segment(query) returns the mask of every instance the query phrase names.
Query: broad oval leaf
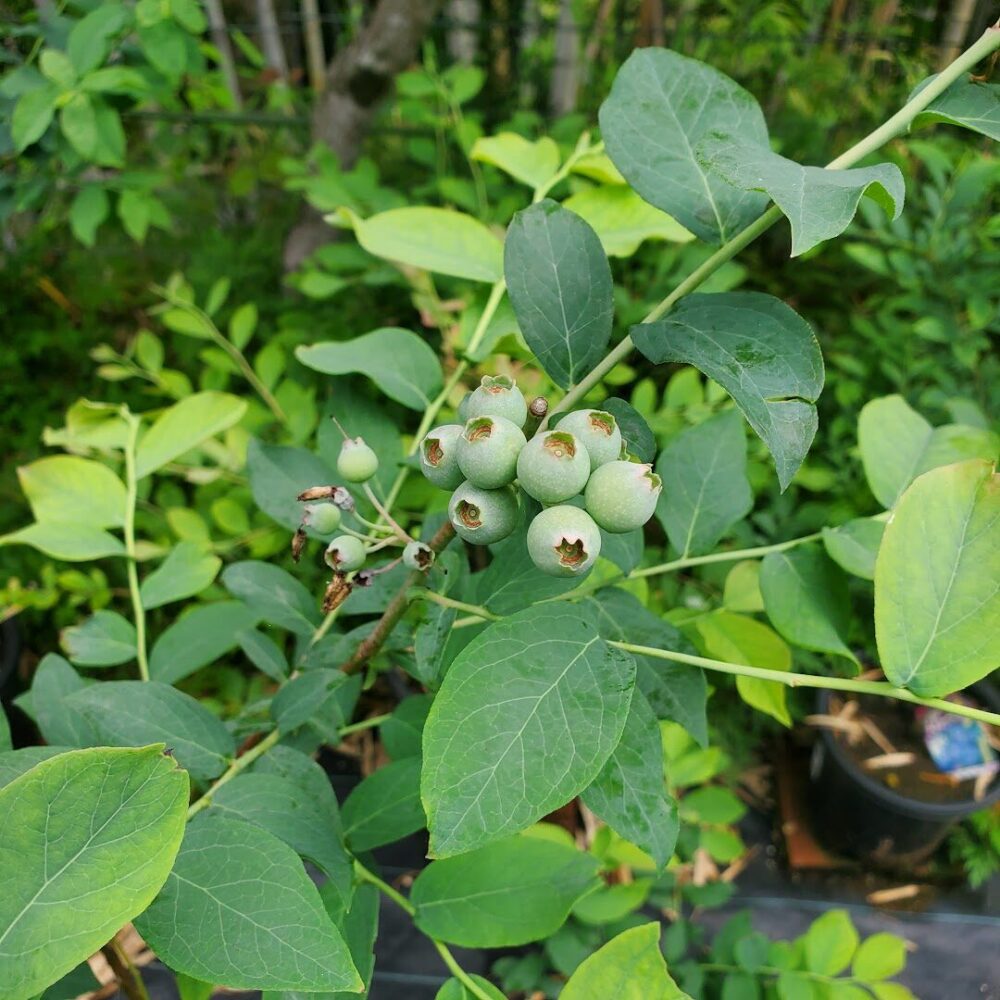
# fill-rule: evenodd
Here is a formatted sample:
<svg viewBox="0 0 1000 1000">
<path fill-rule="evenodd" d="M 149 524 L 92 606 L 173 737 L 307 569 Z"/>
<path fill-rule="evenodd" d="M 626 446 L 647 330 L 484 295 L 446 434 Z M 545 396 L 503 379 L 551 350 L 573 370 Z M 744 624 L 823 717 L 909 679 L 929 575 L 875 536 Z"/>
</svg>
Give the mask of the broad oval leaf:
<svg viewBox="0 0 1000 1000">
<path fill-rule="evenodd" d="M 631 257 L 644 241 L 653 239 L 676 243 L 687 243 L 694 239 L 693 235 L 669 215 L 640 198 L 631 188 L 623 184 L 606 184 L 592 187 L 579 192 L 566 199 L 562 204 L 587 222 L 599 237 L 608 257 Z"/>
<path fill-rule="evenodd" d="M 809 971 L 824 976 L 836 976 L 849 966 L 858 948 L 859 936 L 846 910 L 835 909 L 825 913 L 810 926 L 803 939 L 805 964 Z"/>
<path fill-rule="evenodd" d="M 613 323 L 613 282 L 607 258 L 595 232 L 583 219 L 547 198 L 516 214 L 507 234 L 504 250 L 504 270 L 508 292 L 524 339 L 548 375 L 563 389 L 581 380 L 605 354 Z"/>
<path fill-rule="evenodd" d="M 294 532 L 301 523 L 303 507 L 296 499 L 297 495 L 312 486 L 329 485 L 338 482 L 337 473 L 319 457 L 305 449 L 267 444 L 253 437 L 247 449 L 247 470 L 254 501 L 261 510 L 279 524 Z"/>
<path fill-rule="evenodd" d="M 759 583 L 768 617 L 784 638 L 793 644 L 816 651 L 841 655 L 856 663 L 856 659 L 846 642 L 850 618 L 850 608 L 847 578 L 819 545 L 806 545 L 782 552 L 768 554 L 762 562 Z"/>
<path fill-rule="evenodd" d="M 574 972 L 560 994 L 560 1000 L 595 1000 L 600 997 L 618 1000 L 692 1000 L 689 996 L 678 988 L 669 975 L 660 946 L 661 927 L 658 921 L 631 928 L 618 935 L 583 961 Z"/>
<path fill-rule="evenodd" d="M 363 985 L 343 938 L 324 910 L 320 897 L 296 853 L 280 839 L 256 825 L 224 817 L 210 816 L 188 828 L 174 866 L 161 892 L 136 922 L 136 929 L 170 968 L 202 980 L 239 989 L 272 989 L 361 992 Z"/>
<path fill-rule="evenodd" d="M 1000 661 L 1000 485 L 1000 479 L 989 462 L 974 460 L 937 468 L 919 477 L 901 497 L 885 530 L 875 569 L 875 623 L 877 644 L 882 667 L 889 681 L 922 697 L 943 696 L 959 690 L 989 674 Z"/>
<path fill-rule="evenodd" d="M 343 803 L 342 815 L 346 840 L 353 852 L 367 851 L 396 841 L 425 827 L 426 819 L 420 797 L 420 758 L 415 756 L 390 763 L 377 769 L 352 790 Z"/>
<path fill-rule="evenodd" d="M 429 937 L 465 947 L 513 947 L 550 936 L 564 923 L 575 901 L 598 885 L 599 860 L 572 847 L 523 834 L 491 844 L 461 856 L 432 862 L 414 881 L 410 899 L 416 908 L 415 923 Z"/>
<path fill-rule="evenodd" d="M 77 691 L 84 689 L 88 684 L 65 659 L 55 654 L 48 654 L 41 661 L 32 680 L 31 693 L 31 705 L 38 728 L 47 743 L 58 746 L 75 747 L 89 747 L 100 743 L 96 728 L 76 709 L 67 704 L 67 699 Z"/>
<path fill-rule="evenodd" d="M 432 707 L 424 730 L 421 792 L 431 831 L 430 852 L 436 858 L 472 850 L 529 826 L 582 791 L 595 779 L 622 736 L 637 669 L 632 658 L 608 646 L 582 607 L 538 605 L 488 627 L 452 662 Z"/>
<path fill-rule="evenodd" d="M 296 579 L 281 568 L 262 561 L 248 560 L 229 565 L 222 575 L 222 582 L 234 597 L 239 598 L 264 621 L 304 636 L 311 636 L 321 622 L 317 599 Z"/>
<path fill-rule="evenodd" d="M 859 447 L 866 477 L 873 494 L 887 509 L 891 508 L 914 479 L 931 469 L 972 458 L 995 460 L 1000 446 L 1000 439 L 994 432 L 972 426 L 953 424 L 935 428 L 898 394 L 869 401 L 862 409 L 858 421 Z"/>
<path fill-rule="evenodd" d="M 393 761 L 419 755 L 421 751 L 423 729 L 433 700 L 432 695 L 410 695 L 401 701 L 389 719 L 382 723 L 379 728 L 379 735 L 383 746 Z"/>
<path fill-rule="evenodd" d="M 621 740 L 595 780 L 582 794 L 582 801 L 617 833 L 650 855 L 659 868 L 663 868 L 672 855 L 679 830 L 676 802 L 668 795 L 664 776 L 662 743 L 656 719 L 643 694 L 635 690 Z"/>
<path fill-rule="evenodd" d="M 933 100 L 929 106 L 915 118 L 913 125 L 917 126 L 930 122 L 942 122 L 966 128 L 1000 142 L 1000 85 L 963 77 L 950 86 L 945 92 Z M 915 96 L 935 78 L 930 77 L 917 86 L 911 96 Z"/>
<path fill-rule="evenodd" d="M 504 132 L 497 135 L 477 139 L 470 152 L 470 159 L 491 164 L 530 187 L 538 188 L 551 178 L 560 166 L 560 151 L 555 141 L 546 136 L 533 142 L 514 132 Z"/>
<path fill-rule="evenodd" d="M 674 547 L 682 557 L 701 554 L 711 550 L 730 527 L 748 514 L 753 505 L 753 497 L 746 471 L 746 437 L 743 423 L 735 409 L 722 412 L 698 425 L 684 430 L 670 441 L 657 460 L 656 471 L 667 485 L 658 502 L 656 513 Z"/>
<path fill-rule="evenodd" d="M 815 404 L 823 387 L 824 369 L 818 341 L 806 321 L 786 304 L 769 295 L 753 292 L 688 295 L 665 319 L 631 328 L 631 335 L 637 349 L 653 363 L 674 362 L 690 364 L 720 384 L 729 393 L 774 457 L 780 486 L 785 490 L 806 454 L 819 424 Z"/>
<path fill-rule="evenodd" d="M 80 711 L 96 729 L 102 739 L 111 745 L 134 746 L 160 740 L 167 744 L 176 760 L 196 778 L 211 779 L 221 774 L 235 754 L 234 739 L 221 721 L 198 701 L 170 686 L 154 681 L 112 681 L 92 685 L 73 694 L 68 700 L 69 706 Z"/>
<path fill-rule="evenodd" d="M 238 422 L 244 415 L 248 404 L 235 395 L 219 392 L 209 391 L 191 395 L 170 407 L 160 415 L 141 439 L 136 454 L 136 475 L 141 479 Z"/>
<path fill-rule="evenodd" d="M 656 454 L 656 438 L 645 419 L 631 404 L 617 397 L 605 399 L 600 405 L 600 409 L 612 414 L 616 420 L 629 453 L 645 463 L 652 463 Z"/>
<path fill-rule="evenodd" d="M 205 551 L 203 546 L 189 541 L 182 541 L 171 550 L 164 561 L 142 581 L 140 592 L 141 601 L 144 609 L 153 609 L 195 595 L 209 586 L 215 578 L 223 562 L 218 556 Z"/>
<path fill-rule="evenodd" d="M 68 658 L 75 663 L 86 666 L 101 667 L 122 664 L 135 659 L 137 654 L 137 637 L 135 625 L 116 612 L 100 610 L 79 625 L 68 627 L 61 632 L 60 641 Z"/>
<path fill-rule="evenodd" d="M 313 720 L 335 731 L 347 722 L 347 713 L 341 700 L 355 684 L 350 676 L 340 670 L 320 667 L 308 670 L 285 683 L 273 698 L 270 709 L 272 715 L 281 731 L 289 732 Z"/>
<path fill-rule="evenodd" d="M 152 678 L 165 684 L 173 684 L 195 672 L 236 647 L 243 632 L 256 626 L 261 617 L 240 601 L 222 601 L 197 606 L 188 611 L 164 631 L 156 641 L 150 654 L 150 673 Z"/>
<path fill-rule="evenodd" d="M 37 521 L 71 522 L 95 528 L 119 527 L 123 525 L 126 505 L 126 489 L 121 480 L 108 468 L 99 462 L 74 456 L 60 455 L 41 459 L 18 469 L 19 482 Z"/>
<path fill-rule="evenodd" d="M 2 788 L 31 769 L 37 764 L 63 753 L 77 748 L 66 746 L 34 746 L 0 753 L 0 788 Z"/>
<path fill-rule="evenodd" d="M 741 191 L 707 170 L 695 155 L 699 142 L 709 134 L 748 142 L 760 147 L 768 147 L 767 126 L 757 101 L 733 80 L 704 63 L 662 48 L 637 48 L 618 71 L 610 93 L 600 109 L 600 124 L 608 155 L 632 187 L 649 203 L 669 214 L 699 238 L 715 244 L 731 239 L 764 211 L 768 199 L 759 193 Z"/>
<path fill-rule="evenodd" d="M 842 568 L 853 575 L 870 580 L 874 579 L 876 560 L 885 528 L 885 522 L 872 518 L 856 518 L 834 528 L 824 527 L 822 531 L 822 539 L 828 556 Z"/>
<path fill-rule="evenodd" d="M 70 522 L 43 522 L 33 524 L 0 537 L 0 546 L 10 544 L 27 544 L 53 558 L 76 562 L 85 562 L 105 557 L 125 555 L 125 548 L 121 541 L 106 531 Z"/>
<path fill-rule="evenodd" d="M 5 1000 L 29 1000 L 105 944 L 124 924 L 145 910 L 167 877 L 181 843 L 188 800 L 188 777 L 157 745 L 138 749 L 85 749 L 64 753 L 38 764 L 0 790 L 0 974 Z"/>
<path fill-rule="evenodd" d="M 791 256 L 796 257 L 822 242 L 840 235 L 850 225 L 862 197 L 867 195 L 879 203 L 893 222 L 900 215 L 905 197 L 905 185 L 901 171 L 895 164 L 884 163 L 869 167 L 840 170 L 811 166 L 804 166 L 756 144 L 711 138 L 700 143 L 696 153 L 708 171 L 744 191 L 764 191 L 789 220 L 792 236 Z"/>
<path fill-rule="evenodd" d="M 453 210 L 434 207 L 404 207 L 390 210 L 362 219 L 345 207 L 326 219 L 336 224 L 346 224 L 352 227 L 361 246 L 375 256 L 450 276 L 491 283 L 501 280 L 503 275 L 501 242 L 486 226 L 471 216 Z"/>
<path fill-rule="evenodd" d="M 436 354 L 426 342 L 411 331 L 399 328 L 381 328 L 349 341 L 328 341 L 296 348 L 296 358 L 307 367 L 328 374 L 361 373 L 372 379 L 385 394 L 411 409 L 423 411 L 442 387 L 441 367 Z"/>
</svg>

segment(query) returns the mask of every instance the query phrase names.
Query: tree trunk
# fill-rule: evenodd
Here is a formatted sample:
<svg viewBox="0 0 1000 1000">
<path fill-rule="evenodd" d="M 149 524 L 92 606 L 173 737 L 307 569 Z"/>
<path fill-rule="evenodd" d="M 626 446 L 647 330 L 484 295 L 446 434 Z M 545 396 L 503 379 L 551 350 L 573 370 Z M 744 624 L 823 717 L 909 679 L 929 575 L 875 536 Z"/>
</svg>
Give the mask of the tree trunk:
<svg viewBox="0 0 1000 1000">
<path fill-rule="evenodd" d="M 540 17 L 537 0 L 524 0 L 521 11 L 521 28 L 518 40 L 517 64 L 520 81 L 519 92 L 520 107 L 526 109 L 533 108 L 537 97 L 533 74 L 535 68 L 533 60 L 528 58 L 532 48 L 538 40 Z"/>
<path fill-rule="evenodd" d="M 476 60 L 478 36 L 476 26 L 479 20 L 480 12 L 479 0 L 448 0 L 446 11 L 448 19 L 447 46 L 449 54 L 453 61 L 462 65 L 472 65 Z"/>
<path fill-rule="evenodd" d="M 235 111 L 242 111 L 243 104 L 239 81 L 225 16 L 221 0 L 206 0 L 205 4 L 212 42 L 219 54 L 221 68 L 226 85 Z"/>
<path fill-rule="evenodd" d="M 953 0 L 944 31 L 941 50 L 938 65 L 939 70 L 943 69 L 957 57 L 963 48 L 976 7 L 976 0 Z"/>
<path fill-rule="evenodd" d="M 268 67 L 280 81 L 288 81 L 288 66 L 281 38 L 280 31 L 272 0 L 256 0 L 258 30 L 260 35 L 262 51 Z"/>
<path fill-rule="evenodd" d="M 560 0 L 555 42 L 555 56 L 550 89 L 550 109 L 554 117 L 570 113 L 576 108 L 579 83 L 579 67 L 580 46 L 579 29 L 573 14 L 573 0 Z"/>
<path fill-rule="evenodd" d="M 320 94 L 325 88 L 326 66 L 318 0 L 301 0 L 302 27 L 306 51 L 308 74 L 310 85 L 316 95 Z"/>
<path fill-rule="evenodd" d="M 368 24 L 361 28 L 354 40 L 334 57 L 327 70 L 324 92 L 316 98 L 312 119 L 312 140 L 325 144 L 334 152 L 342 169 L 351 169 L 359 157 L 364 139 L 381 102 L 389 94 L 395 76 L 410 65 L 416 57 L 422 40 L 440 6 L 440 0 L 380 0 Z M 313 209 L 306 209 L 304 216 L 290 234 L 285 244 L 284 263 L 286 270 L 294 270 L 306 257 L 332 238 L 331 229 Z"/>
</svg>

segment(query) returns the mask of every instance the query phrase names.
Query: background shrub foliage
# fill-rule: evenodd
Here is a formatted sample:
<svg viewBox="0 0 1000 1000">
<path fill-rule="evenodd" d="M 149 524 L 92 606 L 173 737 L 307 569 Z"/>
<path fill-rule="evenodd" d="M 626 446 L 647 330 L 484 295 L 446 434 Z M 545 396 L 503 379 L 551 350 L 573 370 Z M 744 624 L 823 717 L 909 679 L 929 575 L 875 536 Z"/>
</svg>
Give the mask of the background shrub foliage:
<svg viewBox="0 0 1000 1000">
<path fill-rule="evenodd" d="M 600 110 L 600 137 L 570 116 L 540 138 L 530 116 L 485 133 L 470 103 L 484 78 L 468 66 L 405 73 L 390 113 L 429 126 L 433 138 L 387 139 L 383 157 L 342 169 L 328 152 L 233 160 L 230 194 L 305 200 L 341 232 L 289 275 L 297 300 L 250 295 L 271 282 L 254 241 L 234 251 L 227 276 L 212 270 L 223 244 L 215 234 L 146 300 L 138 331 L 92 349 L 108 403 L 82 397 L 43 438 L 52 451 L 17 470 L 29 512 L 0 541 L 35 584 L 10 579 L 6 598 L 63 630 L 17 702 L 45 743 L 16 751 L 0 714 L 0 826 L 0 977 L 12 1000 L 60 996 L 87 973 L 78 965 L 131 920 L 192 999 L 212 984 L 265 991 L 270 1000 L 312 992 L 355 996 L 371 981 L 379 889 L 406 909 L 455 974 L 440 996 L 502 997 L 495 984 L 462 972 L 447 946 L 504 947 L 545 940 L 544 950 L 497 965 L 505 991 L 539 988 L 566 997 L 815 995 L 902 998 L 903 942 L 884 934 L 861 942 L 845 913 L 831 910 L 796 942 L 770 942 L 737 918 L 709 946 L 681 919 L 662 932 L 636 912 L 648 901 L 676 912 L 724 900 L 728 883 L 678 878 L 698 854 L 724 866 L 740 855 L 740 800 L 719 780 L 746 745 L 719 737 L 717 720 L 743 703 L 781 725 L 795 718 L 794 687 L 836 687 L 930 704 L 988 674 L 998 661 L 996 436 L 989 422 L 995 304 L 974 274 L 996 255 L 981 217 L 997 186 L 994 160 L 968 146 L 969 131 L 997 139 L 997 88 L 968 75 L 998 44 L 994 31 L 912 95 L 896 117 L 820 170 L 774 152 L 796 143 L 818 161 L 825 130 L 795 128 L 778 140 L 752 94 L 714 67 L 662 48 L 640 49 L 622 65 Z M 13 206 L 91 246 L 114 212 L 130 240 L 164 230 L 141 267 L 166 272 L 188 219 L 170 203 L 171 174 L 128 170 L 122 114 L 152 101 L 226 106 L 226 89 L 205 66 L 198 5 L 100 5 L 47 34 L 0 85 L 19 167 L 4 178 Z M 417 476 L 419 444 L 434 425 L 451 421 L 481 373 L 512 375 L 527 397 L 546 396 L 549 422 L 585 405 L 613 413 L 632 458 L 653 464 L 666 487 L 647 529 L 602 536 L 601 557 L 584 580 L 540 574 L 525 545 L 531 501 L 513 534 L 486 550 L 454 541 L 443 494 Z M 303 490 L 347 484 L 355 505 L 340 521 L 371 549 L 363 572 L 331 575 L 321 556 L 331 534 L 302 523 Z M 376 724 L 389 759 L 338 806 L 313 751 Z M 431 861 L 404 898 L 376 874 L 369 852 L 426 827 Z M 337 474 L 343 434 L 363 437 L 380 461 L 369 483 L 351 487 Z M 544 817 L 577 797 L 602 824 L 584 850 Z M 28 235 L 19 251 L 52 302 L 73 312 Z M 413 535 L 438 553 L 427 571 L 397 563 L 392 545 Z M 245 141 L 214 129 L 182 138 L 168 157 Z M 376 717 L 369 707 L 399 670 L 416 692 Z M 875 656 L 887 681 L 857 681 L 860 663 Z M 253 169 L 284 182 L 285 195 L 257 189 Z M 294 98 L 271 86 L 259 98 L 279 109 Z M 594 289 L 608 291 L 607 309 L 589 308 Z M 791 248 L 792 266 L 764 266 Z M 317 891 L 302 860 L 326 876 Z"/>
</svg>

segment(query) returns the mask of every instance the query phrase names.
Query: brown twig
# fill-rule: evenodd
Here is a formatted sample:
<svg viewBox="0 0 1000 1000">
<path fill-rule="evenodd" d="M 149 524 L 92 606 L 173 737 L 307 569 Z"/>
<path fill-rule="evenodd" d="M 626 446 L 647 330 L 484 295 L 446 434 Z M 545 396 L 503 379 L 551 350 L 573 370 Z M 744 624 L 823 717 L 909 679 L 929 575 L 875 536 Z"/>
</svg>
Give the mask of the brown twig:
<svg viewBox="0 0 1000 1000">
<path fill-rule="evenodd" d="M 368 661 L 377 653 L 405 612 L 409 603 L 408 591 L 425 580 L 425 572 L 416 570 L 410 573 L 368 636 L 360 643 L 352 656 L 342 667 L 343 673 L 352 674 L 359 672 Z M 449 521 L 437 532 L 428 544 L 437 555 L 449 544 L 456 532 Z"/>
<path fill-rule="evenodd" d="M 118 943 L 116 939 L 112 940 L 102 947 L 101 951 L 117 978 L 123 992 L 132 1000 L 150 1000 L 146 988 L 140 974 Z"/>
</svg>

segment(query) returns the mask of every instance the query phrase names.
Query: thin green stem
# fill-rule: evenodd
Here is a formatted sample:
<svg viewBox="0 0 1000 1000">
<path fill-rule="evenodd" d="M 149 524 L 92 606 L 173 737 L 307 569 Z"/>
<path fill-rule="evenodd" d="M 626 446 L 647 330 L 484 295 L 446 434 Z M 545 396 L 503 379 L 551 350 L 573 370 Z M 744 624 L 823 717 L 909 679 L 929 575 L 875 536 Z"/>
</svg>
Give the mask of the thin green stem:
<svg viewBox="0 0 1000 1000">
<path fill-rule="evenodd" d="M 599 142 L 591 147 L 589 143 L 589 133 L 584 133 L 580 138 L 573 152 L 556 172 L 534 191 L 532 200 L 533 204 L 540 201 L 560 182 L 567 177 L 579 160 L 584 156 L 598 153 L 604 150 L 604 142 Z"/>
<path fill-rule="evenodd" d="M 410 601 L 416 601 L 421 600 L 432 601 L 436 604 L 440 604 L 442 608 L 453 608 L 457 611 L 463 611 L 467 614 L 482 618 L 489 622 L 500 622 L 500 615 L 496 615 L 480 604 L 468 604 L 464 601 L 457 601 L 451 597 L 447 597 L 425 587 L 411 587 L 410 592 Z"/>
<path fill-rule="evenodd" d="M 411 537 L 398 523 L 392 516 L 388 509 L 378 500 L 367 482 L 363 486 L 363 490 L 366 496 L 377 512 L 380 518 L 395 532 L 398 537 L 406 542 L 412 541 Z"/>
<path fill-rule="evenodd" d="M 887 682 L 868 681 L 846 678 L 810 675 L 731 663 L 679 652 L 612 640 L 607 643 L 616 648 L 639 655 L 692 665 L 719 672 L 778 683 L 790 687 L 806 687 L 850 692 L 888 698 L 939 710 L 1000 727 L 1000 714 L 937 698 L 922 698 L 905 689 L 895 687 Z"/>
<path fill-rule="evenodd" d="M 437 939 L 427 935 L 449 970 L 465 987 L 474 996 L 482 1000 L 493 1000 L 490 996 L 462 969 L 448 947 Z M 416 909 L 409 900 L 393 887 L 355 859 L 355 874 L 360 880 L 372 884 L 413 918 L 416 914 Z"/>
<path fill-rule="evenodd" d="M 884 123 L 829 163 L 825 169 L 842 169 L 852 166 L 906 130 L 920 113 L 963 74 L 1000 47 L 1000 29 L 992 26 L 970 47 Z M 783 214 L 777 206 L 772 206 L 762 216 L 718 250 L 686 278 L 643 318 L 643 323 L 651 323 L 662 317 L 684 296 L 691 293 L 724 264 L 782 218 Z M 611 370 L 630 355 L 634 346 L 630 336 L 626 335 L 585 378 L 572 388 L 550 412 L 550 416 L 573 406 Z"/>
<path fill-rule="evenodd" d="M 211 805 L 212 796 L 222 787 L 238 775 L 256 760 L 265 754 L 278 743 L 282 734 L 276 729 L 233 761 L 228 768 L 210 787 L 201 797 L 190 806 L 187 816 L 189 820 L 203 809 Z"/>
<path fill-rule="evenodd" d="M 379 726 L 391 718 L 391 713 L 386 713 L 367 718 L 358 722 L 342 727 L 339 731 L 338 735 L 342 738 L 347 735 Z"/>
<path fill-rule="evenodd" d="M 136 450 L 140 420 L 124 406 L 120 412 L 128 427 L 128 435 L 124 451 L 126 475 L 126 500 L 123 530 L 126 552 L 126 570 L 136 632 L 136 650 L 140 677 L 144 682 L 150 679 L 146 645 L 146 629 L 145 610 L 142 603 L 136 556 L 135 527 L 135 518 L 137 498 Z"/>
</svg>

